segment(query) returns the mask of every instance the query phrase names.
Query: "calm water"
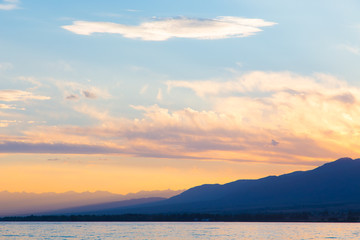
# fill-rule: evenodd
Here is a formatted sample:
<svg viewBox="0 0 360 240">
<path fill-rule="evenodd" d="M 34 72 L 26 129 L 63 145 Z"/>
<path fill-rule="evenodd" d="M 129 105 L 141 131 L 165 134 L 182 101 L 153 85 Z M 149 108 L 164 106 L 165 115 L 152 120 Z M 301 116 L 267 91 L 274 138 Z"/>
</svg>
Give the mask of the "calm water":
<svg viewBox="0 0 360 240">
<path fill-rule="evenodd" d="M 131 223 L 124 222 L 110 223 L 99 222 L 93 223 L 45 223 L 41 222 L 29 223 L 18 223 L 6 222 L 0 224 L 0 240 L 29 239 L 39 240 L 46 239 L 55 239 L 62 240 L 69 239 L 73 240 L 84 239 L 130 239 L 135 240 L 166 239 L 171 240 L 182 239 L 211 239 L 215 240 L 248 239 L 272 239 L 276 240 L 285 239 L 360 239 L 360 224 L 352 223 L 212 223 L 207 223 L 203 222 L 197 223 L 169 223 L 165 222 Z"/>
</svg>

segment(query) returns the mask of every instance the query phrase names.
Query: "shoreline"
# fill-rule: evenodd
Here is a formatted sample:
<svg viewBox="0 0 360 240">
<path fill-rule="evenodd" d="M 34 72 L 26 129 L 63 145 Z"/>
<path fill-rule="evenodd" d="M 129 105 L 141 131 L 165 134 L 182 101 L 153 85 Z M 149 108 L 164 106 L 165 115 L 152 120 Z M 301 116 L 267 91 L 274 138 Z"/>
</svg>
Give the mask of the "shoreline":
<svg viewBox="0 0 360 240">
<path fill-rule="evenodd" d="M 214 214 L 192 213 L 166 214 L 131 214 L 109 215 L 93 215 L 89 214 L 83 215 L 40 215 L 18 216 L 1 217 L 0 222 L 305 222 L 350 222 L 360 222 L 360 213 L 348 211 L 339 213 L 317 212 L 275 213 L 258 213 L 228 214 Z"/>
</svg>

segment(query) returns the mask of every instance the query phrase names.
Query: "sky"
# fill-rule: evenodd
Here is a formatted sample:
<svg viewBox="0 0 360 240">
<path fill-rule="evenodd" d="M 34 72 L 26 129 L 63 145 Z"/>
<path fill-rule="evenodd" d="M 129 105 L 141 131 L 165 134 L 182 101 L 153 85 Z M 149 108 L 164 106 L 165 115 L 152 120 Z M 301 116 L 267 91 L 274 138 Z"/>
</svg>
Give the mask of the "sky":
<svg viewBox="0 0 360 240">
<path fill-rule="evenodd" d="M 144 190 L 184 189 L 207 183 L 225 183 L 239 179 L 252 179 L 299 170 L 307 170 L 344 156 L 355 158 L 359 157 L 360 110 L 360 2 L 353 0 L 336 1 L 258 0 L 131 0 L 79 1 L 0 0 L 0 191 L 23 192 L 107 191 L 124 194 Z"/>
</svg>

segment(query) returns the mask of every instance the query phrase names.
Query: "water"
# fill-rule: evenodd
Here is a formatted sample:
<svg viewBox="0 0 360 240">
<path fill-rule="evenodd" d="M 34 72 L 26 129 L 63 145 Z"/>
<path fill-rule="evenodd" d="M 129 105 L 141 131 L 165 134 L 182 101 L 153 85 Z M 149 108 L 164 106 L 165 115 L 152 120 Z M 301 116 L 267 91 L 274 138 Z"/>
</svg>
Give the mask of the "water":
<svg viewBox="0 0 360 240">
<path fill-rule="evenodd" d="M 0 240 L 30 239 L 39 240 L 51 239 L 60 240 L 78 240 L 82 239 L 91 240 L 129 239 L 134 240 L 149 240 L 153 239 L 170 240 L 187 240 L 194 239 L 219 240 L 258 239 L 256 240 L 269 239 L 279 240 L 284 239 L 360 239 L 360 224 L 354 223 L 234 223 L 198 222 L 194 223 L 150 222 L 141 223 L 125 222 L 35 222 L 0 222 Z"/>
</svg>

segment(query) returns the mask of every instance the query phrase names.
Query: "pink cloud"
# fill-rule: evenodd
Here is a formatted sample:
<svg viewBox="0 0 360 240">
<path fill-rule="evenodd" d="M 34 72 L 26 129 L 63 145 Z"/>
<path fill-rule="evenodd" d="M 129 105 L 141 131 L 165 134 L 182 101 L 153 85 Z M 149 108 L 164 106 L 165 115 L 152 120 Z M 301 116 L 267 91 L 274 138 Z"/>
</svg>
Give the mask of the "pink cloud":
<svg viewBox="0 0 360 240">
<path fill-rule="evenodd" d="M 77 151 L 80 154 L 100 153 L 105 154 L 122 154 L 146 157 L 231 161 L 244 161 L 298 164 L 312 164 L 319 159 L 332 159 L 346 155 L 357 155 L 359 151 L 357 138 L 360 134 L 360 110 L 357 97 L 360 93 L 359 89 L 331 76 L 320 74 L 309 76 L 302 76 L 286 72 L 282 73 L 253 72 L 242 75 L 237 79 L 219 84 L 214 81 L 204 81 L 213 87 L 211 92 L 198 86 L 206 86 L 201 82 L 181 82 L 171 86 L 173 92 L 178 87 L 187 87 L 193 89 L 195 93 L 205 98 L 211 94 L 212 109 L 207 111 L 194 109 L 189 107 L 177 111 L 155 105 L 149 106 L 131 106 L 142 114 L 136 119 L 116 118 L 109 113 L 87 105 L 76 106 L 76 110 L 98 120 L 100 124 L 86 127 L 78 126 L 57 126 L 52 127 L 40 126 L 23 133 L 26 139 L 22 141 L 26 150 L 28 146 L 34 146 L 37 152 L 51 152 L 57 150 L 56 146 L 63 147 L 62 153 Z M 13 148 L 2 148 L 4 152 L 9 149 L 15 152 L 20 141 L 15 138 Z M 263 94 L 250 95 L 257 92 L 267 93 Z"/>
</svg>

